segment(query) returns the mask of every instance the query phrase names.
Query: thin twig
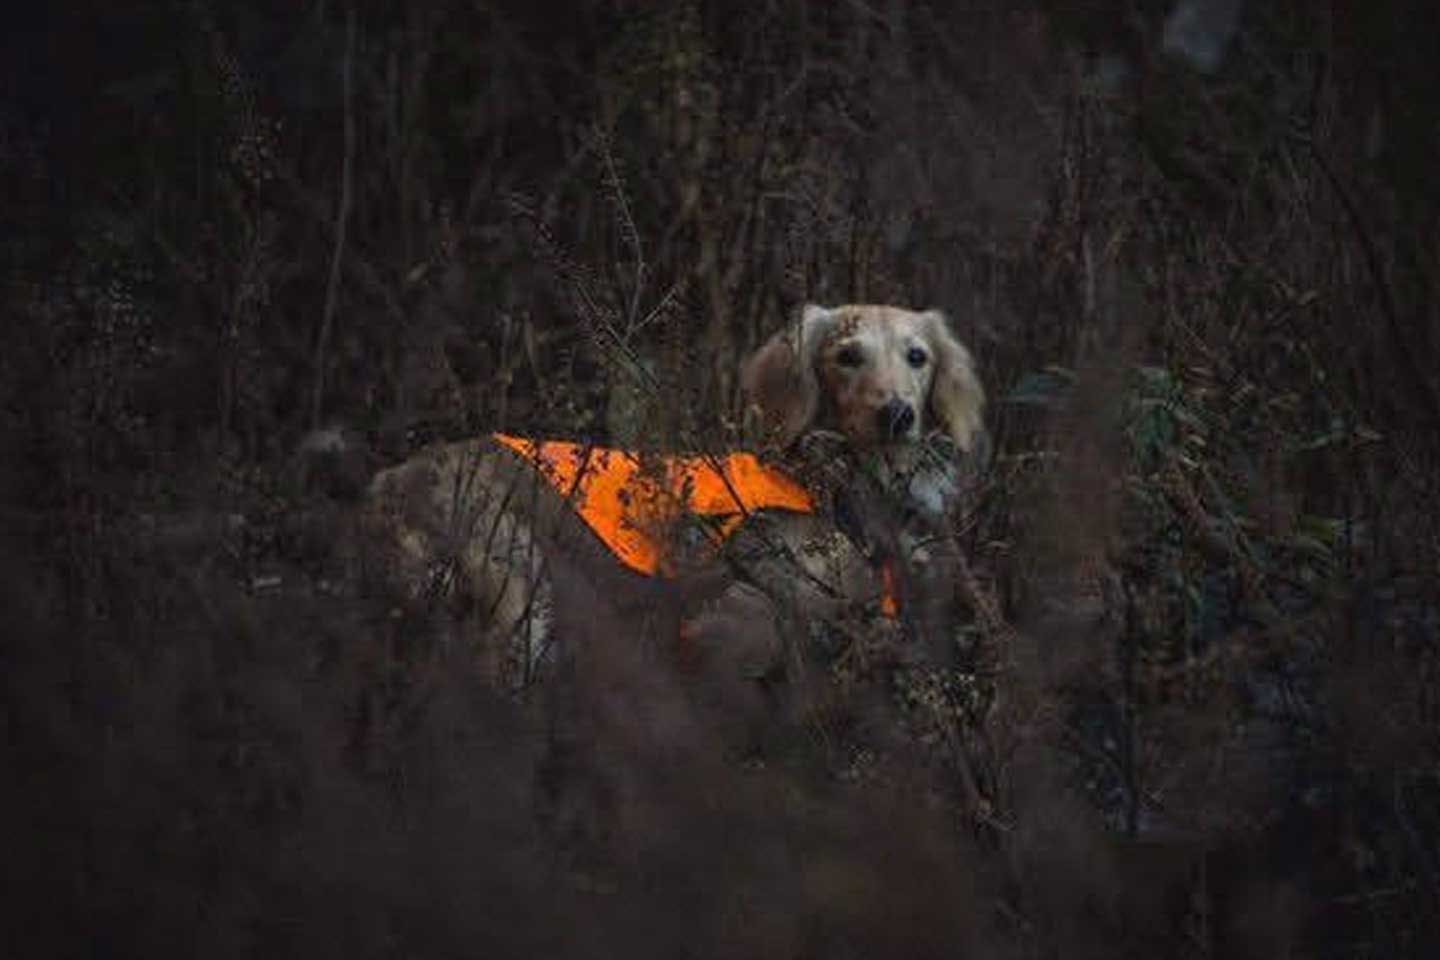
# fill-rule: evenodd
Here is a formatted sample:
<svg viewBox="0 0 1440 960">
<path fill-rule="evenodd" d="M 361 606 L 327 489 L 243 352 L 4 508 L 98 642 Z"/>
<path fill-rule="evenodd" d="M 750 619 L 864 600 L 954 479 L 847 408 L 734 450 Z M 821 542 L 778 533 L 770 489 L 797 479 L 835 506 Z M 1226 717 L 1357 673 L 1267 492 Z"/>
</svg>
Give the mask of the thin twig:
<svg viewBox="0 0 1440 960">
<path fill-rule="evenodd" d="M 645 285 L 647 269 L 639 230 L 629 203 L 628 196 L 612 151 L 607 133 L 602 129 L 597 128 L 594 133 L 595 148 L 603 166 L 606 187 L 615 208 L 616 219 L 627 244 L 631 248 L 634 264 L 634 274 L 627 311 L 626 321 L 627 339 L 636 332 L 634 325 L 640 315 L 640 301 Z"/>
<path fill-rule="evenodd" d="M 337 307 L 340 275 L 352 198 L 352 178 L 356 137 L 353 104 L 352 76 L 356 31 L 355 11 L 352 5 L 347 12 L 345 52 L 342 69 L 342 77 L 344 152 L 342 163 L 341 187 L 334 242 L 320 329 L 316 341 L 314 361 L 314 375 L 311 416 L 313 429 L 320 429 L 323 402 L 325 357 Z"/>
<path fill-rule="evenodd" d="M 1417 359 L 1419 355 L 1406 333 L 1394 293 L 1386 276 L 1377 245 L 1355 200 L 1337 171 L 1328 161 L 1317 142 L 1309 134 L 1297 134 L 1296 138 L 1307 145 L 1312 158 L 1340 202 L 1360 247 L 1400 365 L 1430 417 L 1432 424 L 1440 422 L 1440 395 Z"/>
</svg>

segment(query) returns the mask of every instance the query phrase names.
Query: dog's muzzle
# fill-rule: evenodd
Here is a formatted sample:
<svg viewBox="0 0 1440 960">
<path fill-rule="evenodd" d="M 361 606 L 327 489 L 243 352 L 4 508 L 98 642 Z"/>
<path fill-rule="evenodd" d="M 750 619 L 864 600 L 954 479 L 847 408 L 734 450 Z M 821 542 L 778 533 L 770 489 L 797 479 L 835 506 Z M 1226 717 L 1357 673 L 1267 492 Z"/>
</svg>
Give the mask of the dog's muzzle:
<svg viewBox="0 0 1440 960">
<path fill-rule="evenodd" d="M 898 399 L 892 399 L 877 411 L 880 435 L 887 440 L 898 440 L 908 435 L 915 425 L 916 415 L 914 409 L 910 404 Z"/>
</svg>

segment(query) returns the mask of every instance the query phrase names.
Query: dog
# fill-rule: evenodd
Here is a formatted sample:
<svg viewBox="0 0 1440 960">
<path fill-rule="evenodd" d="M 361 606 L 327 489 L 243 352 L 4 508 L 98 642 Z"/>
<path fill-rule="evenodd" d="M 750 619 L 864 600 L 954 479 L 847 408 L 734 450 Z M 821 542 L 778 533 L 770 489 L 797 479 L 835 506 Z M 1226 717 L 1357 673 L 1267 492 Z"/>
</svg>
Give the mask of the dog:
<svg viewBox="0 0 1440 960">
<path fill-rule="evenodd" d="M 779 606 L 822 617 L 850 603 L 870 604 L 896 616 L 912 589 L 930 531 L 941 526 L 964 490 L 957 464 L 976 458 L 983 442 L 984 394 L 971 357 L 940 312 L 874 305 L 810 306 L 746 361 L 740 374 L 749 420 L 768 459 L 745 453 L 662 458 L 556 441 L 542 442 L 502 434 L 433 446 L 375 475 L 364 498 L 366 524 L 377 544 L 382 576 L 407 603 L 448 606 L 463 641 L 473 643 L 483 674 L 507 687 L 524 689 L 560 659 L 556 585 L 583 579 L 594 594 L 637 611 L 673 610 L 676 629 L 701 645 L 739 633 L 749 639 L 712 652 L 731 669 L 758 676 L 772 666 L 784 643 L 774 622 L 735 632 L 724 626 Z"/>
<path fill-rule="evenodd" d="M 985 394 L 972 357 L 940 310 L 916 311 L 885 305 L 849 305 L 831 308 L 808 305 L 795 323 L 773 335 L 744 365 L 740 382 L 747 399 L 747 417 L 758 430 L 761 442 L 817 496 L 818 508 L 811 516 L 788 519 L 778 537 L 802 549 L 792 550 L 806 574 L 798 583 L 842 583 L 844 596 L 866 595 L 865 578 L 882 575 L 884 606 L 893 612 L 906 611 L 905 624 L 916 629 L 939 614 L 945 600 L 926 581 L 945 582 L 944 556 L 955 547 L 949 529 L 988 457 L 988 438 L 984 426 Z M 832 612 L 836 607 L 809 589 L 794 601 L 802 608 Z M 947 638 L 933 635 L 927 643 L 946 660 Z"/>
</svg>

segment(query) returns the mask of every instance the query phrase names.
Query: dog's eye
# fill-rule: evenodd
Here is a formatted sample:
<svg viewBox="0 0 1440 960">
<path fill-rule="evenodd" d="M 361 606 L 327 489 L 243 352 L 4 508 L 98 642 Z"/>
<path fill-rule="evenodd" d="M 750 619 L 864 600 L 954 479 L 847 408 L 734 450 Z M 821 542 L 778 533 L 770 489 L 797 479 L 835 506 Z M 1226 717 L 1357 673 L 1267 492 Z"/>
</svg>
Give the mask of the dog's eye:
<svg viewBox="0 0 1440 960">
<path fill-rule="evenodd" d="M 854 368 L 860 366 L 863 362 L 864 358 L 862 350 L 856 345 L 851 344 L 841 347 L 837 352 L 835 358 L 837 363 L 842 366 Z"/>
<path fill-rule="evenodd" d="M 911 367 L 916 368 L 923 367 L 928 360 L 928 355 L 924 350 L 919 347 L 911 347 L 906 356 L 907 361 Z"/>
</svg>

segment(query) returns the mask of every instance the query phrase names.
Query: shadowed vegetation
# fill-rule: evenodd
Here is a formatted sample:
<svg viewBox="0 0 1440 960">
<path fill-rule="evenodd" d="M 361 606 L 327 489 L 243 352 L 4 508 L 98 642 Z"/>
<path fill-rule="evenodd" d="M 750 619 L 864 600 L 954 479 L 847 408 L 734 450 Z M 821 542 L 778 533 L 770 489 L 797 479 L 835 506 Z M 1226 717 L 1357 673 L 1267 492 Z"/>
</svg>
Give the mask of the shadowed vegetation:
<svg viewBox="0 0 1440 960">
<path fill-rule="evenodd" d="M 7 955 L 204 956 L 1430 956 L 1440 941 L 1439 424 L 1435 14 L 1416 2 L 1244 4 L 1215 61 L 1183 57 L 1170 3 L 580 3 L 149 3 L 36 6 L 5 33 L 0 110 L 5 334 L 0 356 L 0 566 L 7 639 L 0 644 Z M 914 655 L 893 623 L 789 624 L 799 663 L 739 711 L 688 669 L 663 617 L 639 624 L 583 576 L 561 578 L 559 614 L 580 655 L 566 674 L 519 702 L 481 682 L 441 605 L 401 604 L 358 574 L 350 502 L 372 472 L 429 442 L 499 430 L 680 452 L 741 445 L 740 360 L 805 303 L 886 302 L 945 309 L 982 368 L 995 455 L 956 534 L 954 662 Z"/>
</svg>

